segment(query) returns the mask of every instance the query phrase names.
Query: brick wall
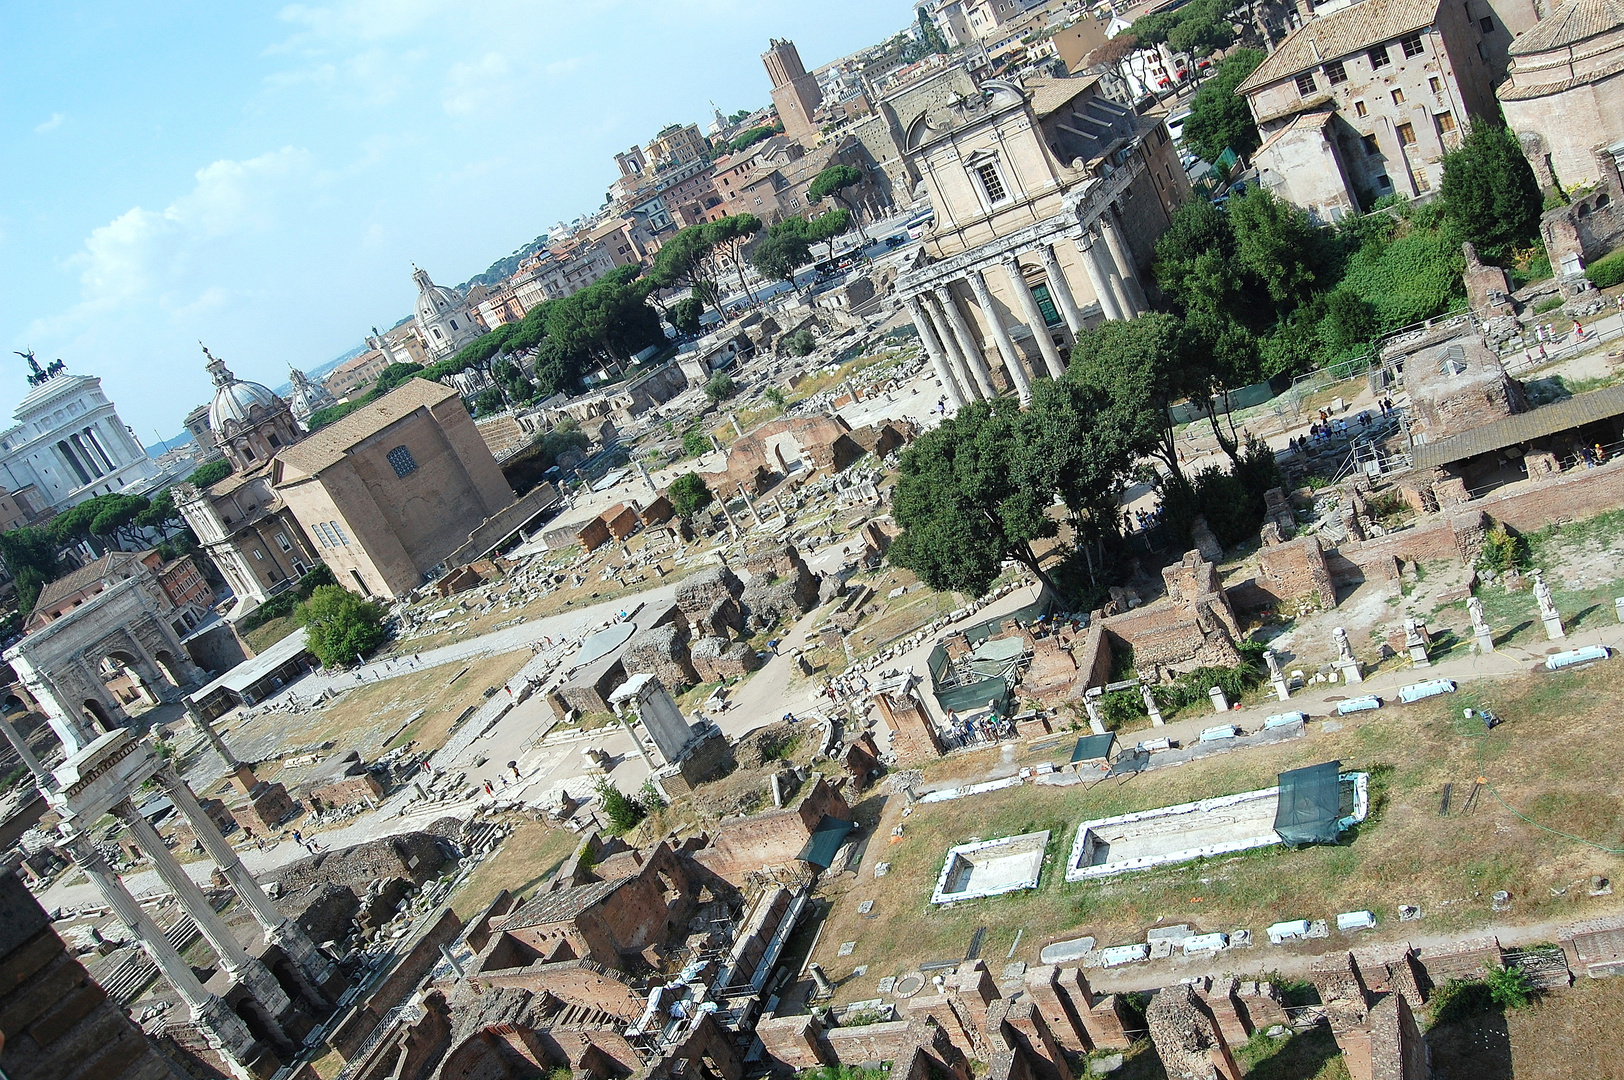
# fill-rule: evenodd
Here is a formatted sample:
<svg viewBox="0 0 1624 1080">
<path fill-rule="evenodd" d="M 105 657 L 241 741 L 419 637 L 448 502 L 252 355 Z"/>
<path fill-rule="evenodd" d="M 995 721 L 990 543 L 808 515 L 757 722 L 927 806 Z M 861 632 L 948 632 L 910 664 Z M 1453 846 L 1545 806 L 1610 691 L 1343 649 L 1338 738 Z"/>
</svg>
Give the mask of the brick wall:
<svg viewBox="0 0 1624 1080">
<path fill-rule="evenodd" d="M 318 803 L 324 807 L 342 807 L 354 805 L 376 806 L 384 791 L 382 787 L 369 772 L 356 776 L 311 788 L 306 797 L 313 810 Z"/>
<path fill-rule="evenodd" d="M 827 815 L 850 821 L 851 813 L 843 797 L 820 776 L 812 784 L 806 795 L 794 806 L 723 822 L 708 846 L 694 854 L 695 861 L 729 882 L 739 886 L 747 873 L 765 866 L 778 866 L 795 861 L 822 817 Z"/>
<path fill-rule="evenodd" d="M 1278 602 L 1293 601 L 1310 603 L 1324 609 L 1334 608 L 1337 602 L 1334 584 L 1319 537 L 1309 534 L 1289 542 L 1267 546 L 1260 550 L 1256 585 Z"/>
<path fill-rule="evenodd" d="M 6 1036 L 0 1055 L 0 1069 L 12 1080 L 173 1080 L 175 1073 L 149 1040 L 93 981 L 55 933 L 43 909 L 12 872 L 0 873 L 0 1029 Z"/>
</svg>

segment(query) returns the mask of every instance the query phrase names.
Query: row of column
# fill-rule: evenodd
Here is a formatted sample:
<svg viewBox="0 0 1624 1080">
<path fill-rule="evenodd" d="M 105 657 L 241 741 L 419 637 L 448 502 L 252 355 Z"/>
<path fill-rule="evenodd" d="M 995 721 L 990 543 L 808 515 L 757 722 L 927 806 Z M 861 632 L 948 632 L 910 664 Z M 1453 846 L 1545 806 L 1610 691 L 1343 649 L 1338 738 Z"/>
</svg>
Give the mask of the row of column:
<svg viewBox="0 0 1624 1080">
<path fill-rule="evenodd" d="M 908 297 L 909 311 L 949 404 L 956 408 L 971 400 L 997 396 L 986 361 L 954 296 L 950 281 Z M 1098 236 L 1092 229 L 1075 238 L 1086 271 L 1105 318 L 1114 320 L 1133 318 L 1148 309 L 1121 227 L 1109 209 L 1097 222 Z M 1008 330 L 997 312 L 986 277 L 987 268 L 974 268 L 964 276 L 992 336 L 997 352 L 1022 405 L 1031 401 L 1031 381 Z M 1003 255 L 1001 265 L 1020 310 L 1036 341 L 1047 375 L 1057 378 L 1064 374 L 1066 364 L 1048 331 L 1046 321 L 1021 267 L 1017 253 Z M 1073 337 L 1084 329 L 1084 317 L 1070 289 L 1053 248 L 1045 243 L 1035 251 L 1047 278 L 1050 295 Z"/>
</svg>

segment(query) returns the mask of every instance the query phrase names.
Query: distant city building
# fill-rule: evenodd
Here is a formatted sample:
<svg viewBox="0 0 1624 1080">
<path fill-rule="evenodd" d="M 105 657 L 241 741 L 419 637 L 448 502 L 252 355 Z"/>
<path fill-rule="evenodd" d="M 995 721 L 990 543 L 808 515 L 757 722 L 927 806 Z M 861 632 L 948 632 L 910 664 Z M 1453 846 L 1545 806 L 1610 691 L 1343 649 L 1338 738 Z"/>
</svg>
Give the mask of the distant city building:
<svg viewBox="0 0 1624 1080">
<path fill-rule="evenodd" d="M 710 148 L 708 142 L 695 124 L 672 124 L 661 130 L 645 147 L 646 158 L 657 168 L 681 165 L 704 157 Z"/>
<path fill-rule="evenodd" d="M 726 201 L 720 211 L 725 214 L 753 213 L 769 226 L 791 217 L 809 218 L 843 204 L 831 198 L 815 205 L 807 192 L 812 182 L 823 171 L 836 164 L 852 165 L 864 171 L 864 181 L 842 192 L 842 199 L 856 207 L 864 220 L 871 220 L 885 209 L 886 201 L 882 188 L 875 183 L 877 170 L 859 140 L 849 136 L 808 149 L 787 138 L 767 141 L 775 144 L 751 158 L 749 171 L 728 186 Z"/>
<path fill-rule="evenodd" d="M 418 289 L 414 318 L 418 332 L 427 348 L 430 358 L 436 360 L 453 354 L 480 336 L 483 330 L 463 298 L 455 290 L 434 284 L 427 272 L 413 265 L 413 279 Z"/>
<path fill-rule="evenodd" d="M 200 464 L 219 459 L 224 454 L 219 448 L 208 422 L 209 403 L 205 403 L 192 409 L 184 418 L 184 425 L 197 449 L 194 459 Z"/>
<path fill-rule="evenodd" d="M 365 594 L 388 597 L 410 592 L 468 540 L 473 529 L 516 501 L 512 492 L 454 388 L 414 378 L 371 404 L 318 431 L 280 453 L 277 490 L 319 547 L 320 555 L 342 583 Z"/>
<path fill-rule="evenodd" d="M 1264 142 L 1253 156 L 1264 186 L 1323 221 L 1335 221 L 1393 193 L 1410 200 L 1436 190 L 1442 178 L 1442 155 L 1458 145 L 1472 119 L 1495 120 L 1500 113 L 1492 85 L 1507 71 L 1512 35 L 1533 27 L 1538 17 L 1531 0 L 1463 0 L 1364 0 L 1332 10 L 1331 4 L 1290 34 L 1236 90 L 1246 98 Z"/>
<path fill-rule="evenodd" d="M 303 371 L 290 367 L 290 399 L 288 403 L 293 416 L 303 425 L 315 411 L 338 404 L 336 398 L 321 385 L 310 381 Z"/>
<path fill-rule="evenodd" d="M 239 599 L 231 617 L 238 618 L 297 581 L 319 561 L 303 531 L 275 489 L 276 454 L 304 437 L 287 403 L 264 385 L 238 380 L 225 364 L 205 351 L 216 395 L 209 405 L 208 420 L 213 437 L 232 465 L 233 474 L 202 490 L 186 482 L 174 486 L 174 504 Z"/>
<path fill-rule="evenodd" d="M 818 142 L 819 128 L 814 115 L 823 101 L 816 77 L 806 72 L 793 41 L 773 39 L 767 52 L 761 55 L 772 84 L 771 96 L 786 135 L 808 147 Z"/>
<path fill-rule="evenodd" d="M 70 374 L 59 360 L 42 369 L 30 353 L 27 357 L 32 373 L 28 377 L 31 389 L 14 412 L 15 425 L 0 433 L 0 475 L 6 488 L 15 493 L 32 489 L 38 494 L 30 500 L 36 505 L 62 511 L 95 496 L 137 489 L 157 474 L 157 468 L 102 391 L 99 377 Z"/>
</svg>

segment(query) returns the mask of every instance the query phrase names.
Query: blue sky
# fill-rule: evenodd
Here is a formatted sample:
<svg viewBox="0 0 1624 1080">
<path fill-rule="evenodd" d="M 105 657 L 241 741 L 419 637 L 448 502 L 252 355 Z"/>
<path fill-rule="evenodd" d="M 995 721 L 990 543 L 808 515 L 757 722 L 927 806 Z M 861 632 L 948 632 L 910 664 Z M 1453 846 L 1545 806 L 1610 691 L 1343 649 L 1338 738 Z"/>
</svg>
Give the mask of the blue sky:
<svg viewBox="0 0 1624 1080">
<path fill-rule="evenodd" d="M 312 368 L 359 344 L 368 326 L 390 324 L 410 311 L 413 260 L 444 284 L 461 282 L 558 221 L 598 207 L 615 172 L 612 155 L 673 121 L 708 123 L 711 99 L 725 112 L 769 103 L 769 82 L 758 56 L 772 36 L 792 38 L 809 68 L 881 40 L 911 21 L 907 2 L 729 0 L 466 2 L 431 0 L 341 0 L 332 4 L 69 3 L 6 5 L 0 15 L 0 161 L 0 417 L 5 424 L 27 387 L 13 350 L 32 346 L 44 361 L 60 357 L 76 372 L 97 374 L 143 442 L 178 432 L 183 415 L 210 393 L 197 342 L 201 338 L 242 377 L 280 385 L 290 364 Z"/>
</svg>

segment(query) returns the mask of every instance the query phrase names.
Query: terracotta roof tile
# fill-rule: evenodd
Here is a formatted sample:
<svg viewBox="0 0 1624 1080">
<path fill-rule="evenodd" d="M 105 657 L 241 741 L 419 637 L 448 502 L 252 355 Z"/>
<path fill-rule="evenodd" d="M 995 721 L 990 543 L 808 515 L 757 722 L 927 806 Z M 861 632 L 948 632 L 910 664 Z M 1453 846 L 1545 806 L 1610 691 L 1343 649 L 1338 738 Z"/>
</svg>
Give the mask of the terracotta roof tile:
<svg viewBox="0 0 1624 1080">
<path fill-rule="evenodd" d="M 412 378 L 381 398 L 313 433 L 300 442 L 280 451 L 277 456 L 288 465 L 312 475 L 342 459 L 347 451 L 388 425 L 421 407 L 430 407 L 457 395 L 456 389 L 426 379 Z"/>
<path fill-rule="evenodd" d="M 1245 94 L 1413 31 L 1430 27 L 1436 20 L 1441 0 L 1363 0 L 1353 5 L 1329 14 L 1316 16 L 1286 38 L 1237 89 L 1237 93 Z"/>
<path fill-rule="evenodd" d="M 1569 47 L 1585 40 L 1624 26 L 1624 0 L 1570 0 L 1516 39 L 1509 49 L 1514 57 Z"/>
</svg>

